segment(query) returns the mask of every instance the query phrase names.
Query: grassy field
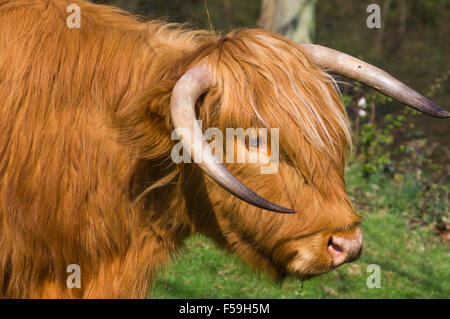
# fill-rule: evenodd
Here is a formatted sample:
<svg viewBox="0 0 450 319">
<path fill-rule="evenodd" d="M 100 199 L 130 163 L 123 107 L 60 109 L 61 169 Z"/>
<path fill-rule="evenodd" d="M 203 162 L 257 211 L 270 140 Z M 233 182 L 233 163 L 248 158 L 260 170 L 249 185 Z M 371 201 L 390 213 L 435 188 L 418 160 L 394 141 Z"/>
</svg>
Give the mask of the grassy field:
<svg viewBox="0 0 450 319">
<path fill-rule="evenodd" d="M 450 294 L 450 250 L 448 245 L 428 228 L 412 228 L 408 226 L 407 219 L 399 212 L 402 206 L 392 209 L 389 198 L 400 196 L 395 194 L 392 186 L 386 185 L 384 191 L 388 197 L 377 199 L 376 204 L 358 211 L 364 218 L 363 226 L 364 232 L 364 248 L 362 256 L 357 262 L 344 265 L 332 272 L 305 282 L 302 290 L 300 281 L 288 278 L 283 284 L 276 284 L 263 274 L 256 274 L 248 269 L 235 257 L 218 249 L 210 240 L 200 236 L 192 237 L 180 254 L 168 267 L 161 272 L 149 296 L 151 298 L 448 298 Z M 378 264 L 381 270 L 381 288 L 368 288 L 366 282 L 370 274 L 366 268 L 371 264 Z M 348 177 L 350 187 L 358 187 L 361 182 L 357 177 Z M 406 199 L 412 194 L 407 188 L 397 190 L 398 194 L 403 194 Z M 397 202 L 401 204 L 403 199 L 396 197 Z M 367 188 L 371 185 L 363 185 Z"/>
</svg>

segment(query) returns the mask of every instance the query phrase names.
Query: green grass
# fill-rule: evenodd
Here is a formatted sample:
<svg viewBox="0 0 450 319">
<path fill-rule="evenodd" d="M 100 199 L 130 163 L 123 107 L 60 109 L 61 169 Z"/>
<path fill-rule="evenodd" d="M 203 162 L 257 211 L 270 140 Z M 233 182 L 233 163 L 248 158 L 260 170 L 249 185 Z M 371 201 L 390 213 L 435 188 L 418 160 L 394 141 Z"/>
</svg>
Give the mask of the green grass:
<svg viewBox="0 0 450 319">
<path fill-rule="evenodd" d="M 159 274 L 158 279 L 150 294 L 150 298 L 448 298 L 450 294 L 450 252 L 447 246 L 435 235 L 430 231 L 425 229 L 409 230 L 403 217 L 390 214 L 373 212 L 364 214 L 364 253 L 356 263 L 346 264 L 334 271 L 305 282 L 302 292 L 300 282 L 294 279 L 288 279 L 281 285 L 273 282 L 267 276 L 255 273 L 248 269 L 235 257 L 218 249 L 212 241 L 200 236 L 195 236 L 188 240 L 187 244 L 175 261 Z M 371 264 L 378 264 L 381 269 L 381 288 L 368 288 L 366 283 L 368 275 L 367 266 Z"/>
<path fill-rule="evenodd" d="M 367 179 L 362 177 L 360 165 L 354 163 L 347 170 L 347 181 L 352 202 L 363 204 L 358 211 L 363 217 L 364 244 L 362 257 L 355 263 L 346 264 L 331 272 L 304 282 L 302 291 L 300 281 L 290 278 L 281 284 L 274 282 L 264 274 L 257 274 L 241 263 L 237 257 L 221 250 L 210 240 L 201 236 L 192 236 L 175 260 L 160 272 L 149 294 L 149 298 L 450 298 L 450 252 L 449 245 L 433 232 L 431 226 L 411 228 L 408 221 L 415 216 L 411 211 L 422 196 L 411 178 L 390 178 L 380 174 Z M 367 279 L 373 272 L 367 272 L 367 267 L 372 264 L 377 264 L 381 270 L 381 288 L 367 288 Z"/>
</svg>

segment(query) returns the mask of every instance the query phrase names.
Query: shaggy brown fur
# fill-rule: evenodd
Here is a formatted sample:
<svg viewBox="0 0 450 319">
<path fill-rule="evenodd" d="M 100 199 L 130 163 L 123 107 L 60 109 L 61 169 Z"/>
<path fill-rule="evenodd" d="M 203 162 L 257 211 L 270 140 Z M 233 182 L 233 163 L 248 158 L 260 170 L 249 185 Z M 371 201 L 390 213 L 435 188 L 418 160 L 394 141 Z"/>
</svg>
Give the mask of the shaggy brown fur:
<svg viewBox="0 0 450 319">
<path fill-rule="evenodd" d="M 119 10 L 78 0 L 82 13 L 81 29 L 68 29 L 66 8 L 74 0 L 0 0 L 0 296 L 13 298 L 58 297 L 146 297 L 151 276 L 182 243 L 185 238 L 195 232 L 203 233 L 250 264 L 279 278 L 292 274 L 304 278 L 328 271 L 332 268 L 325 246 L 330 234 L 351 235 L 361 219 L 354 213 L 345 191 L 344 173 L 345 157 L 349 142 L 346 114 L 331 78 L 309 62 L 301 49 L 282 37 L 259 30 L 238 30 L 221 39 L 209 32 L 185 30 L 178 25 L 170 25 L 155 21 L 143 23 Z M 172 125 L 169 116 L 169 102 L 173 86 L 185 71 L 203 58 L 215 66 L 218 83 L 198 102 L 198 112 L 204 127 L 280 127 L 281 170 L 275 175 L 260 175 L 258 164 L 226 164 L 229 170 L 261 196 L 297 211 L 296 215 L 280 215 L 257 209 L 232 196 L 203 174 L 194 164 L 176 165 L 170 159 Z M 66 285 L 68 264 L 78 264 L 81 268 L 81 289 L 69 289 Z M 292 267 L 293 259 L 298 259 L 297 267 Z"/>
</svg>

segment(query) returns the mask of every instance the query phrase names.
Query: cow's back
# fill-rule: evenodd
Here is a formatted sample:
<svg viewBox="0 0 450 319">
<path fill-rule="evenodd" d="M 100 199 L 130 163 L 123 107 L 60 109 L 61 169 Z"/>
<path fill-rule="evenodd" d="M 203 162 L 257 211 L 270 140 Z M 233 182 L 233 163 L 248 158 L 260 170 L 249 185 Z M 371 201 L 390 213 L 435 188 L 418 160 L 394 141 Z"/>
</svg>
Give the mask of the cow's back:
<svg viewBox="0 0 450 319">
<path fill-rule="evenodd" d="M 130 231 L 137 226 L 126 189 L 132 163 L 129 149 L 119 143 L 111 124 L 113 110 L 143 84 L 130 82 L 141 75 L 132 73 L 131 63 L 124 60 L 135 52 L 139 43 L 128 37 L 120 37 L 120 23 L 127 19 L 131 26 L 138 22 L 126 17 L 118 17 L 117 31 L 103 26 L 97 21 L 116 17 L 110 9 L 101 10 L 88 4 L 81 7 L 83 20 L 81 29 L 70 29 L 66 24 L 68 1 L 22 1 L 18 0 L 0 3 L 0 228 L 0 294 L 10 297 L 19 297 L 51 295 L 58 287 L 51 287 L 54 282 L 65 283 L 66 269 L 69 264 L 78 264 L 88 274 L 106 260 L 127 249 L 130 242 Z"/>
</svg>

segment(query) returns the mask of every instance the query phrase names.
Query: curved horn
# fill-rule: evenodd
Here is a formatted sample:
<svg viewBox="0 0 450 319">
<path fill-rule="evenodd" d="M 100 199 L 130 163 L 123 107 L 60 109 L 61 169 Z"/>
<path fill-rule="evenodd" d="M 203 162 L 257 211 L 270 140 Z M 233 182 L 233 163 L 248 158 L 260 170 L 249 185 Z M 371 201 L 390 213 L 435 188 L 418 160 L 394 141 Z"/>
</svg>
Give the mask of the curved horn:
<svg viewBox="0 0 450 319">
<path fill-rule="evenodd" d="M 173 90 L 171 100 L 171 117 L 174 128 L 183 136 L 181 142 L 184 150 L 187 150 L 198 166 L 217 183 L 229 192 L 239 198 L 254 206 L 276 212 L 289 213 L 295 213 L 295 211 L 277 205 L 262 198 L 243 184 L 223 166 L 213 154 L 203 135 L 200 127 L 197 123 L 195 111 L 195 105 L 198 97 L 208 90 L 214 83 L 213 74 L 205 62 L 194 67 L 185 73 L 177 82 Z M 195 159 L 201 159 L 201 161 L 195 161 Z"/>
<path fill-rule="evenodd" d="M 333 73 L 339 74 L 363 83 L 400 102 L 422 112 L 438 118 L 450 118 L 450 113 L 444 110 L 420 94 L 399 81 L 384 71 L 349 55 L 335 50 L 318 45 L 301 43 L 300 46 L 304 49 L 311 59 L 314 64 Z"/>
</svg>

